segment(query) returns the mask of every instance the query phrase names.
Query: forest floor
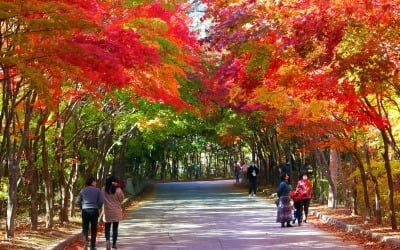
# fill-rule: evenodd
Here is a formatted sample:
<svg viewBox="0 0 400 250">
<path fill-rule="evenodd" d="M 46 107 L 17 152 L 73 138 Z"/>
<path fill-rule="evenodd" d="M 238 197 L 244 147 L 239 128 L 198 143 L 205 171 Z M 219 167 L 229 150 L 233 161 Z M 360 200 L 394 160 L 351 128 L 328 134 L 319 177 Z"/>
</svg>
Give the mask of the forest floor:
<svg viewBox="0 0 400 250">
<path fill-rule="evenodd" d="M 61 224 L 56 221 L 53 230 L 44 229 L 44 220 L 41 218 L 38 231 L 32 232 L 30 229 L 30 224 L 28 218 L 19 218 L 16 223 L 16 230 L 14 239 L 10 240 L 5 239 L 5 222 L 4 218 L 0 218 L 0 249 L 18 250 L 37 249 L 44 249 L 48 246 L 59 242 L 80 231 L 80 217 L 71 219 L 68 224 Z M 309 215 L 307 222 L 322 230 L 330 232 L 344 241 L 355 243 L 365 249 L 384 250 L 394 250 L 400 248 L 384 242 L 381 242 L 368 236 L 346 231 L 341 228 L 324 221 L 314 216 Z M 366 220 L 361 216 L 352 216 L 345 213 L 343 209 L 329 209 L 326 205 L 322 206 L 317 204 L 312 204 L 310 209 L 335 219 L 338 221 L 351 225 L 355 225 L 361 228 L 380 233 L 386 236 L 394 236 L 400 238 L 400 230 L 391 230 L 390 223 L 387 222 L 383 225 L 377 225 L 372 219 L 366 223 Z M 155 194 L 154 189 L 150 186 L 144 190 L 141 194 L 135 197 L 126 207 L 127 211 L 133 210 L 145 202 L 152 199 Z M 65 248 L 65 250 L 77 250 L 82 249 L 82 244 L 80 238 Z M 268 190 L 263 188 L 265 197 L 273 202 L 275 200 L 268 195 Z M 101 224 L 98 237 L 102 237 Z"/>
</svg>

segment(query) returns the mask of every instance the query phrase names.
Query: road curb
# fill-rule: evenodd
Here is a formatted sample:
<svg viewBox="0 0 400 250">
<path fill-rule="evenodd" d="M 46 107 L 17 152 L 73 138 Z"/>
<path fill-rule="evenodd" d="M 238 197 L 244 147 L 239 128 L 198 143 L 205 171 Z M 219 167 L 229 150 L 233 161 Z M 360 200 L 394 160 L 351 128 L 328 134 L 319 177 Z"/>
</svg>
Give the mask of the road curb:
<svg viewBox="0 0 400 250">
<path fill-rule="evenodd" d="M 400 247 L 400 240 L 398 237 L 390 236 L 384 236 L 383 234 L 372 232 L 368 230 L 366 230 L 354 225 L 349 225 L 333 218 L 319 213 L 315 211 L 312 211 L 313 216 L 314 216 L 320 219 L 329 223 L 337 226 L 343 229 L 348 232 L 352 232 L 360 234 L 369 236 L 382 242 L 385 242 L 396 247 Z"/>
<path fill-rule="evenodd" d="M 81 236 L 82 238 L 81 230 L 74 232 L 73 234 L 69 236 L 65 239 L 61 241 L 51 245 L 45 248 L 47 250 L 61 250 L 68 246 L 69 245 L 77 241 Z"/>
</svg>

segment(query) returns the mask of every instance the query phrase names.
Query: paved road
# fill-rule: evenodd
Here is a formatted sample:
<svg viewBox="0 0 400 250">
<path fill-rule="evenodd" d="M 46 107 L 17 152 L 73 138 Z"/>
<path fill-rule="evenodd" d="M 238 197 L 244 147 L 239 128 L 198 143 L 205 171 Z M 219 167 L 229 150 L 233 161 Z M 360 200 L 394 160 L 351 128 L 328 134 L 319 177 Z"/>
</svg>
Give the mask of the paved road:
<svg viewBox="0 0 400 250">
<path fill-rule="evenodd" d="M 243 249 L 247 250 L 270 249 L 361 249 L 356 246 L 344 243 L 339 239 L 315 228 L 308 223 L 300 227 L 286 228 L 281 228 L 279 223 L 275 223 L 276 209 L 275 205 L 260 197 L 249 197 L 233 188 L 233 181 L 206 181 L 157 184 L 156 188 L 158 192 L 156 198 L 128 214 L 125 220 L 121 222 L 118 244 L 118 249 L 157 250 L 182 249 L 215 250 L 223 249 L 228 250 Z M 103 249 L 104 243 L 99 245 L 99 249 Z"/>
</svg>

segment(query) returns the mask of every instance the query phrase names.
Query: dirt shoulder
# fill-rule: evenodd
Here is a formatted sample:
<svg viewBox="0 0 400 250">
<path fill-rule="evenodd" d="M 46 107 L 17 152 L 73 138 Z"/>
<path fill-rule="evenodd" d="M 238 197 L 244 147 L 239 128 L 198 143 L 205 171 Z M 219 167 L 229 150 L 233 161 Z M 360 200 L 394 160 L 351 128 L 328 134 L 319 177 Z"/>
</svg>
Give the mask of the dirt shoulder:
<svg viewBox="0 0 400 250">
<path fill-rule="evenodd" d="M 39 226 L 37 231 L 30 231 L 30 223 L 28 218 L 19 218 L 16 223 L 15 237 L 12 239 L 5 239 L 5 227 L 4 229 L 5 223 L 1 223 L 2 227 L 0 233 L 0 249 L 18 250 L 37 249 L 42 249 L 47 246 L 52 245 L 64 240 L 69 237 L 73 234 L 80 230 L 81 226 L 80 222 L 78 218 L 72 218 L 70 222 L 65 224 L 61 224 L 56 221 L 53 229 L 46 229 L 45 226 L 44 217 L 41 216 L 39 220 Z"/>
</svg>

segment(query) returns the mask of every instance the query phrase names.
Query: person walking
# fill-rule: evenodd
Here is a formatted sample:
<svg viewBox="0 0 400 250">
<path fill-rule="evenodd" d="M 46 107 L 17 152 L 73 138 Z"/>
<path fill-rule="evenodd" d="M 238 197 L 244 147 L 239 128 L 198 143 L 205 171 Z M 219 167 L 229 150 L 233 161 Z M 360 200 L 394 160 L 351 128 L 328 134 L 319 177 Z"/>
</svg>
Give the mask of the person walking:
<svg viewBox="0 0 400 250">
<path fill-rule="evenodd" d="M 86 187 L 81 190 L 79 194 L 76 202 L 82 212 L 82 234 L 84 245 L 84 249 L 86 250 L 88 249 L 89 241 L 88 235 L 89 231 L 89 224 L 90 226 L 91 235 L 90 242 L 90 249 L 95 250 L 96 248 L 97 222 L 98 224 L 99 210 L 103 204 L 103 196 L 100 190 L 96 187 L 97 183 L 95 177 L 88 177 L 85 183 Z"/>
<path fill-rule="evenodd" d="M 241 171 L 241 167 L 239 163 L 240 162 L 236 162 L 234 166 L 234 171 L 235 175 L 236 183 L 239 183 L 239 176 Z"/>
<path fill-rule="evenodd" d="M 310 200 L 311 202 L 313 188 L 313 184 L 308 178 L 308 174 L 307 172 L 303 172 L 301 176 L 301 179 L 298 181 L 296 189 L 301 193 L 301 208 L 304 212 L 304 217 L 305 215 L 303 222 L 306 223 L 309 210 Z M 302 215 L 301 213 L 300 217 L 300 219 Z"/>
<path fill-rule="evenodd" d="M 119 221 L 123 220 L 122 219 L 123 215 L 122 203 L 124 199 L 124 194 L 122 189 L 116 178 L 112 175 L 107 176 L 105 185 L 102 189 L 102 193 L 104 197 L 104 218 L 105 226 L 106 248 L 107 250 L 111 249 L 110 235 L 111 227 L 112 225 L 112 248 L 117 250 L 117 242 Z"/>
<path fill-rule="evenodd" d="M 291 185 L 289 183 L 289 176 L 286 172 L 281 175 L 281 182 L 278 187 L 277 190 L 277 195 L 279 199 L 278 201 L 277 222 L 280 222 L 282 227 L 285 227 L 285 222 L 288 228 L 293 226 L 290 223 L 292 217 L 290 199 L 290 192 L 292 189 Z"/>
<path fill-rule="evenodd" d="M 259 170 L 253 161 L 249 166 L 247 170 L 247 178 L 249 181 L 249 189 L 248 194 L 250 198 L 253 191 L 253 196 L 256 196 L 257 182 L 257 177 L 259 173 Z"/>
<path fill-rule="evenodd" d="M 292 224 L 295 224 L 295 221 L 298 220 L 298 225 L 301 226 L 302 220 L 303 207 L 302 204 L 302 194 L 298 188 L 296 186 L 296 190 L 294 190 L 290 192 L 290 196 L 292 199 L 293 200 L 294 212 Z"/>
</svg>

